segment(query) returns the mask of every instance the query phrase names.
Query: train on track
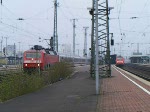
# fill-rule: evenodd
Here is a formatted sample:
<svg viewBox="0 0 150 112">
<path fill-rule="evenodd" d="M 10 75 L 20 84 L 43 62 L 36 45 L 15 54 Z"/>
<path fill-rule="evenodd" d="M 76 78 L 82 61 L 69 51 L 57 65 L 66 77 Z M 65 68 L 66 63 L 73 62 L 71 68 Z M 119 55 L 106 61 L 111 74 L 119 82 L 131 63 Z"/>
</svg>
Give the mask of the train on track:
<svg viewBox="0 0 150 112">
<path fill-rule="evenodd" d="M 46 49 L 41 46 L 37 45 L 34 46 L 34 47 L 29 50 L 25 51 L 23 57 L 23 68 L 24 70 L 35 69 L 37 68 L 41 70 L 44 70 L 48 68 L 52 65 L 59 62 L 59 54 L 58 56 L 56 52 L 49 49 Z"/>
<path fill-rule="evenodd" d="M 75 58 L 71 57 L 61 56 L 56 53 L 56 52 L 52 50 L 47 48 L 48 49 L 43 48 L 43 47 L 38 45 L 34 45 L 34 47 L 33 47 L 29 50 L 25 51 L 23 55 L 23 69 L 26 71 L 34 69 L 37 69 L 44 70 L 48 68 L 56 63 L 62 62 L 62 61 L 81 64 L 79 63 L 85 63 L 85 58 L 83 57 L 73 57 Z M 86 64 L 89 64 L 90 63 L 90 59 L 88 59 L 88 63 Z"/>
<path fill-rule="evenodd" d="M 121 56 L 117 56 L 116 59 L 116 66 L 120 67 L 124 66 L 125 62 L 125 59 Z"/>
</svg>

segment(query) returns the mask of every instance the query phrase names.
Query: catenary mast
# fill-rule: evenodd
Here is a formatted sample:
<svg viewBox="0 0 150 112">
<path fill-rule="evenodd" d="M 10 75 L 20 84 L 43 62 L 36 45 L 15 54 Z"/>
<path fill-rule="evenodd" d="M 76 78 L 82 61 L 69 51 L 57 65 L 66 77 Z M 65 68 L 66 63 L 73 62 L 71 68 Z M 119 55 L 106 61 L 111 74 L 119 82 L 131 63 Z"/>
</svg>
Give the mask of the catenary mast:
<svg viewBox="0 0 150 112">
<path fill-rule="evenodd" d="M 58 5 L 57 0 L 55 0 L 54 3 L 54 26 L 53 39 L 53 49 L 58 52 L 58 40 L 57 27 L 57 9 Z"/>
</svg>

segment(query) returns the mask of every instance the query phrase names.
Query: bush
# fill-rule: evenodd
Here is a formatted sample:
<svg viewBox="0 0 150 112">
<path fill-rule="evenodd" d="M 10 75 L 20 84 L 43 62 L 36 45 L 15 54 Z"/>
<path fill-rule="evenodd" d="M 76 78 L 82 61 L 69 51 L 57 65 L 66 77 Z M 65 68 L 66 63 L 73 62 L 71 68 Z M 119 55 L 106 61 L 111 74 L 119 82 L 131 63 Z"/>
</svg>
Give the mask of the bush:
<svg viewBox="0 0 150 112">
<path fill-rule="evenodd" d="M 25 94 L 33 92 L 41 88 L 46 85 L 50 84 L 65 78 L 69 76 L 73 71 L 73 70 L 69 63 L 61 62 L 54 65 L 47 71 L 42 72 L 40 76 L 38 72 L 30 73 L 30 75 L 22 72 L 17 73 L 13 73 L 9 75 L 5 78 L 4 78 L 0 84 L 0 102 L 3 101 L 5 101 L 12 98 Z"/>
<path fill-rule="evenodd" d="M 34 74 L 36 75 L 26 75 L 22 73 L 18 74 L 15 74 L 7 76 L 5 79 L 4 78 L 0 84 L 0 97 L 1 101 L 4 101 L 18 96 L 28 93 L 32 92 L 42 87 L 43 87 L 43 78 L 41 76 Z"/>
<path fill-rule="evenodd" d="M 70 76 L 70 75 L 73 71 L 73 69 L 70 65 L 70 64 L 65 62 L 62 62 L 58 63 L 50 67 L 47 73 L 44 75 L 46 77 L 43 79 L 47 79 L 44 81 L 48 84 L 53 83 L 55 82 L 63 79 Z"/>
</svg>

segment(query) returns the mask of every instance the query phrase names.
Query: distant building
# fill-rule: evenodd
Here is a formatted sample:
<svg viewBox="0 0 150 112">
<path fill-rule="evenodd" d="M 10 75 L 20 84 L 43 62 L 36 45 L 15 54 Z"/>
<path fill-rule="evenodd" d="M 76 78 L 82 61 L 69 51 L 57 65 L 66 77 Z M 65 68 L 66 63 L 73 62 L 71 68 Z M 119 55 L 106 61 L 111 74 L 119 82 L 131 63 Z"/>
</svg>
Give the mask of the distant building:
<svg viewBox="0 0 150 112">
<path fill-rule="evenodd" d="M 138 52 L 133 52 L 133 55 L 136 56 L 142 56 L 142 53 Z"/>
<path fill-rule="evenodd" d="M 60 50 L 61 54 L 68 55 L 66 54 L 71 54 L 71 44 L 63 44 L 60 46 Z"/>
<path fill-rule="evenodd" d="M 16 45 L 7 45 L 7 47 L 4 47 L 3 50 L 4 55 L 9 56 L 15 56 L 16 49 Z"/>
</svg>

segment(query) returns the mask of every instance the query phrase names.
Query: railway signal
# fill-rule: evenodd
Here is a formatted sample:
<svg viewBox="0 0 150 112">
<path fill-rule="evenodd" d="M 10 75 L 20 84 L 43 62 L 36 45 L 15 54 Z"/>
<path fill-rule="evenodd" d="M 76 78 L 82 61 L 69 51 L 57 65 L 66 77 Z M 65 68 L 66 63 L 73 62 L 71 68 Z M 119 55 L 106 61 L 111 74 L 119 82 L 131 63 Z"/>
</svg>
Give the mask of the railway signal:
<svg viewBox="0 0 150 112">
<path fill-rule="evenodd" d="M 115 46 L 114 45 L 113 33 L 109 33 L 111 34 L 111 46 Z"/>
</svg>

